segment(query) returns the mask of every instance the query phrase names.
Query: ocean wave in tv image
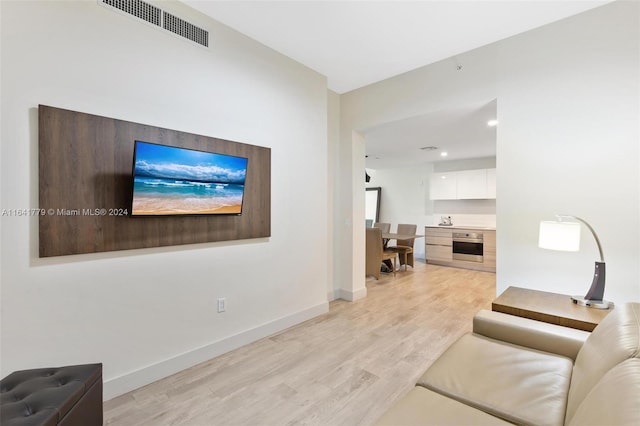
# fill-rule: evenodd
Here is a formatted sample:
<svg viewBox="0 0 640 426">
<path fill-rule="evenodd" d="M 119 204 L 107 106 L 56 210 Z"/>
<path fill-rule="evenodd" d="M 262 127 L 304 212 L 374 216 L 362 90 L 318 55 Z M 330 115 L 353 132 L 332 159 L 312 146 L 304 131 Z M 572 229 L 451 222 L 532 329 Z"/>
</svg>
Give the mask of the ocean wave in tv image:
<svg viewBox="0 0 640 426">
<path fill-rule="evenodd" d="M 242 210 L 243 193 L 248 159 L 246 158 L 138 141 L 136 141 L 134 163 L 134 178 L 132 208 L 132 215 L 216 214 L 240 214 Z"/>
<path fill-rule="evenodd" d="M 233 184 L 197 182 L 169 179 L 136 177 L 134 181 L 134 196 L 132 209 L 134 214 L 184 214 L 241 213 L 244 185 Z"/>
</svg>

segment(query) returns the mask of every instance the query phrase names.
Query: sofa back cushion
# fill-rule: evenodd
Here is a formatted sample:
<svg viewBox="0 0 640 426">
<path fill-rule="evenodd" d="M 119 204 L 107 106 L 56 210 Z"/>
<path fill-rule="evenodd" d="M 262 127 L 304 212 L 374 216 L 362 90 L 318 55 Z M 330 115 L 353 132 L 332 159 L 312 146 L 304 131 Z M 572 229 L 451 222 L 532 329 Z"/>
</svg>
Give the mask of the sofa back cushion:
<svg viewBox="0 0 640 426">
<path fill-rule="evenodd" d="M 573 371 L 567 404 L 565 423 L 571 423 L 576 411 L 591 391 L 607 372 L 617 365 L 630 358 L 638 358 L 640 353 L 640 303 L 635 303 L 618 305 L 594 330 L 582 347 L 577 356 Z"/>
<path fill-rule="evenodd" d="M 625 425 L 640 425 L 640 404 L 637 399 L 640 392 L 640 358 L 631 358 L 619 364 L 607 372 L 588 394 L 577 408 L 568 426 L 578 426 Z"/>
</svg>

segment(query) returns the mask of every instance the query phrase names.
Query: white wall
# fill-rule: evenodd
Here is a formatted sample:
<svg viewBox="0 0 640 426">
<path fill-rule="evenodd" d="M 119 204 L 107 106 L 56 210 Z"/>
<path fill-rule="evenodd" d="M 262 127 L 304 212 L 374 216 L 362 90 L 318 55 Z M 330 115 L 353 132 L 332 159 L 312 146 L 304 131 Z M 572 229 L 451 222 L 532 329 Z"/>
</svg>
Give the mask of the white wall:
<svg viewBox="0 0 640 426">
<path fill-rule="evenodd" d="M 418 166 L 386 169 L 370 170 L 371 181 L 365 186 L 370 187 L 381 187 L 380 214 L 380 222 L 391 223 L 393 233 L 399 223 L 417 223 L 417 234 L 423 234 L 424 226 L 427 222 L 432 223 L 432 202 L 428 199 L 429 176 L 433 169 L 433 165 L 429 163 Z M 416 258 L 424 259 L 424 239 L 415 239 L 414 250 Z"/>
<path fill-rule="evenodd" d="M 640 13 L 638 2 L 615 2 L 593 10 L 457 56 L 464 69 L 458 73 L 452 58 L 343 95 L 341 107 L 342 145 L 350 146 L 349 132 L 458 105 L 498 99 L 497 161 L 497 292 L 514 285 L 568 294 L 585 293 L 589 286 L 597 251 L 594 243 L 586 233 L 579 253 L 550 252 L 537 248 L 537 228 L 540 220 L 549 219 L 557 212 L 579 215 L 589 221 L 598 232 L 604 248 L 608 279 L 606 297 L 615 301 L 640 300 L 640 213 L 639 92 L 640 58 L 638 22 Z M 354 231 L 349 243 L 355 246 L 365 244 Z M 341 261 L 357 263 L 365 260 L 354 257 Z M 355 186 L 344 191 L 357 191 Z"/>
<path fill-rule="evenodd" d="M 640 61 L 639 2 L 615 2 L 554 25 L 507 40 L 500 44 L 500 64 L 498 152 L 498 251 L 499 291 L 510 285 L 539 288 L 564 293 L 584 295 L 591 284 L 595 260 L 599 260 L 595 241 L 584 227 L 580 253 L 567 253 L 542 250 L 536 246 L 540 219 L 552 219 L 556 212 L 577 215 L 588 221 L 600 236 L 607 265 L 607 288 L 604 296 L 614 301 L 640 300 L 640 241 L 639 130 L 640 110 L 639 105 Z"/>
<path fill-rule="evenodd" d="M 37 218 L 2 216 L 1 221 L 2 376 L 18 369 L 103 361 L 106 399 L 327 311 L 328 272 L 327 165 L 327 97 L 326 78 L 176 2 L 162 2 L 159 6 L 210 31 L 210 47 L 206 49 L 98 5 L 96 1 L 1 1 L 1 13 L 1 209 L 33 208 L 38 206 L 37 105 L 43 104 L 272 148 L 272 236 L 262 239 L 38 259 Z M 227 297 L 227 312 L 219 315 L 215 309 L 217 297 Z"/>
</svg>

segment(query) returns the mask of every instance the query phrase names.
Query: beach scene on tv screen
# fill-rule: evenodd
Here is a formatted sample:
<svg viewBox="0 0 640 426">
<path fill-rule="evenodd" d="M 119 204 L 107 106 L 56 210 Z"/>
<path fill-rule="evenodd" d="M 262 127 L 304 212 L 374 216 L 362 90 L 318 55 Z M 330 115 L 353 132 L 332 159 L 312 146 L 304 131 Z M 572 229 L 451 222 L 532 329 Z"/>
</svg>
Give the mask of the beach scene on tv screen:
<svg viewBox="0 0 640 426">
<path fill-rule="evenodd" d="M 245 158 L 136 141 L 135 154 L 132 214 L 137 215 L 217 214 L 241 214 L 247 163 Z"/>
</svg>

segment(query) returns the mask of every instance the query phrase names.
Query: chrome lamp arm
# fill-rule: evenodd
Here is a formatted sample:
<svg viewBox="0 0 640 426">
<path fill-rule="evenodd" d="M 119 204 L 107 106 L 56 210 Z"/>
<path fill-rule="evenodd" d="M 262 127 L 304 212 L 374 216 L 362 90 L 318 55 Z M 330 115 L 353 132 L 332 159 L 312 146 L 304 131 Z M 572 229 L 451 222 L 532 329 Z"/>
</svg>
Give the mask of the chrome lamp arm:
<svg viewBox="0 0 640 426">
<path fill-rule="evenodd" d="M 557 215 L 555 216 L 559 219 L 568 218 L 574 219 L 581 222 L 582 223 L 589 229 L 596 241 L 599 252 L 600 258 L 600 262 L 604 263 L 604 259 L 602 247 L 598 236 L 595 231 L 588 222 L 587 222 L 583 219 L 579 217 L 570 215 Z"/>
<path fill-rule="evenodd" d="M 600 257 L 600 261 L 595 261 L 594 277 L 590 288 L 584 297 L 577 296 L 573 296 L 572 299 L 574 303 L 594 308 L 602 309 L 606 309 L 610 308 L 612 304 L 604 300 L 605 280 L 605 274 L 606 270 L 602 247 L 599 239 L 596 233 L 589 223 L 583 219 L 572 215 L 556 215 L 559 220 L 563 218 L 569 218 L 574 219 L 584 224 L 590 231 L 594 237 L 598 247 Z"/>
</svg>

